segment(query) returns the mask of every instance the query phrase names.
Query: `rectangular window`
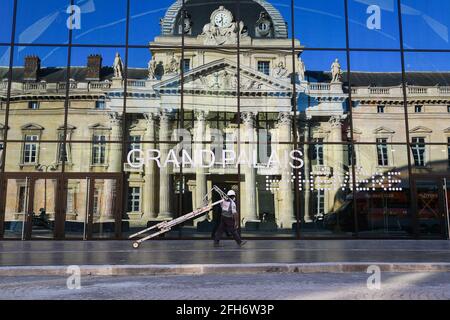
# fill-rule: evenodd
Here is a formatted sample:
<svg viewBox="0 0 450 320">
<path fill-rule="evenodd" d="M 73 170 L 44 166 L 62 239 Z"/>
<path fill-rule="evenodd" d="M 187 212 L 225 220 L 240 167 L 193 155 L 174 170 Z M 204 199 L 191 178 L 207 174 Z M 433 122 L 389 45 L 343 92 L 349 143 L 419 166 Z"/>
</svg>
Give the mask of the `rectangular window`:
<svg viewBox="0 0 450 320">
<path fill-rule="evenodd" d="M 106 163 L 106 136 L 102 135 L 94 135 L 93 139 L 92 150 L 92 164 L 95 165 L 102 165 Z"/>
<path fill-rule="evenodd" d="M 18 192 L 18 197 L 17 212 L 20 213 L 24 213 L 25 211 L 26 193 L 26 187 L 24 186 L 20 186 Z"/>
<path fill-rule="evenodd" d="M 39 102 L 35 101 L 29 101 L 28 104 L 28 109 L 36 110 L 39 109 Z"/>
<path fill-rule="evenodd" d="M 423 106 L 420 105 L 416 105 L 415 108 L 415 113 L 421 113 L 423 109 Z"/>
<path fill-rule="evenodd" d="M 95 188 L 93 198 L 93 215 L 95 216 L 99 216 L 100 212 L 99 213 L 99 209 L 100 193 L 98 188 Z"/>
<path fill-rule="evenodd" d="M 128 212 L 139 212 L 140 210 L 140 204 L 141 200 L 140 199 L 141 194 L 140 190 L 141 191 L 139 187 L 131 187 L 129 188 L 128 197 Z"/>
<path fill-rule="evenodd" d="M 130 139 L 131 143 L 130 143 L 128 152 L 132 151 L 133 150 L 141 150 L 141 138 L 142 137 L 134 135 L 136 136 L 130 136 Z M 130 158 L 131 162 L 132 163 L 134 164 L 138 162 L 137 159 L 139 156 L 139 154 L 137 153 L 132 153 L 131 160 Z"/>
<path fill-rule="evenodd" d="M 323 143 L 324 139 L 322 138 L 320 138 L 315 140 L 319 143 L 312 145 L 312 154 L 311 159 L 313 164 L 316 165 L 324 165 L 324 147 Z"/>
<path fill-rule="evenodd" d="M 37 144 L 38 139 L 38 135 L 26 135 L 23 149 L 23 153 L 22 157 L 24 165 L 25 164 L 36 164 L 37 162 L 38 142 Z"/>
<path fill-rule="evenodd" d="M 450 105 L 448 105 L 447 108 L 447 112 L 450 113 Z"/>
<path fill-rule="evenodd" d="M 377 106 L 377 113 L 384 113 L 385 111 L 385 106 Z"/>
<path fill-rule="evenodd" d="M 58 148 L 57 152 L 58 159 L 57 159 L 59 163 L 68 161 L 68 143 L 66 140 L 66 144 L 64 149 L 64 133 L 59 133 L 58 136 Z"/>
<path fill-rule="evenodd" d="M 417 166 L 421 167 L 425 166 L 425 138 L 421 137 L 413 137 L 412 140 L 412 146 L 411 146 L 413 154 L 415 166 Z"/>
<path fill-rule="evenodd" d="M 183 62 L 183 68 L 184 72 L 188 72 L 191 68 L 190 63 L 190 59 L 184 59 Z"/>
<path fill-rule="evenodd" d="M 267 75 L 270 75 L 270 61 L 258 61 L 258 71 Z"/>
<path fill-rule="evenodd" d="M 381 138 L 377 139 L 377 150 L 378 166 L 388 166 L 389 163 L 388 158 L 388 152 L 387 139 L 385 138 Z"/>
<path fill-rule="evenodd" d="M 95 109 L 102 110 L 104 110 L 106 105 L 105 106 L 105 101 L 103 100 L 100 100 L 96 101 L 95 105 Z"/>
<path fill-rule="evenodd" d="M 320 189 L 317 189 L 313 194 L 314 204 L 313 202 L 314 210 L 314 214 L 316 219 L 318 218 L 322 218 L 325 214 L 325 191 Z"/>
</svg>

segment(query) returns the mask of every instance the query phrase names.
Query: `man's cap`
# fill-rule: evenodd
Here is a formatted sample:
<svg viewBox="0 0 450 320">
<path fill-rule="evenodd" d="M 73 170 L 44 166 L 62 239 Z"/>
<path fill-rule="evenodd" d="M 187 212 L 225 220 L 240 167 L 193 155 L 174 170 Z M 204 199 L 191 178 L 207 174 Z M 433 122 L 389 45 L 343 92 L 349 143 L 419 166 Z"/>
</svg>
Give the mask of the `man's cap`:
<svg viewBox="0 0 450 320">
<path fill-rule="evenodd" d="M 227 192 L 227 196 L 236 196 L 236 194 L 234 190 L 230 190 Z"/>
</svg>

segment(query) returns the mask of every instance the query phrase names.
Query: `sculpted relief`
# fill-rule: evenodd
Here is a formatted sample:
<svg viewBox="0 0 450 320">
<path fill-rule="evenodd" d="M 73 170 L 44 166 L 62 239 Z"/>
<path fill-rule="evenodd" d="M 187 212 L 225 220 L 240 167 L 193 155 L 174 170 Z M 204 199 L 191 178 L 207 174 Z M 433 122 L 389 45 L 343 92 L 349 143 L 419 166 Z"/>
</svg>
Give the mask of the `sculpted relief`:
<svg viewBox="0 0 450 320">
<path fill-rule="evenodd" d="M 226 9 L 222 6 L 220 6 L 219 9 L 215 10 L 212 14 L 210 18 L 210 23 L 206 24 L 203 28 L 203 32 L 199 37 L 204 38 L 204 45 L 213 45 L 236 44 L 238 36 L 243 37 L 248 36 L 246 28 L 242 21 L 238 23 L 234 21 L 233 15 L 230 11 Z"/>
</svg>

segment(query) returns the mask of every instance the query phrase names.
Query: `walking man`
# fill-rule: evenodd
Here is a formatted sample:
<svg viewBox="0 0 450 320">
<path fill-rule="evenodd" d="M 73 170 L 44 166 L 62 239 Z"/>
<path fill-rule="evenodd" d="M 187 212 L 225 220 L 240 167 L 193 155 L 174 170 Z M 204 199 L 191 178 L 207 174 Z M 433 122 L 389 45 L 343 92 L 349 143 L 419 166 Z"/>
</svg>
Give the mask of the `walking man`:
<svg viewBox="0 0 450 320">
<path fill-rule="evenodd" d="M 245 245 L 246 241 L 243 241 L 240 237 L 237 230 L 239 221 L 238 218 L 237 209 L 235 200 L 237 196 L 233 190 L 229 190 L 227 194 L 228 199 L 224 200 L 221 204 L 221 219 L 220 224 L 215 234 L 214 241 L 214 246 L 219 247 L 219 242 L 224 231 L 226 231 L 230 233 L 239 246 Z"/>
</svg>

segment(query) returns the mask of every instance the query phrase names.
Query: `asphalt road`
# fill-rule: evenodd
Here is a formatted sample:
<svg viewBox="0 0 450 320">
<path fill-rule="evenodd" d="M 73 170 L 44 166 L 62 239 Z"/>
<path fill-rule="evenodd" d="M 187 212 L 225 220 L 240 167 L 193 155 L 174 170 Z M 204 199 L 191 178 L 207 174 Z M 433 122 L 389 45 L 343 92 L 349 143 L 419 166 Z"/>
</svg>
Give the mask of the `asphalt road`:
<svg viewBox="0 0 450 320">
<path fill-rule="evenodd" d="M 224 299 L 239 300 L 254 299 L 258 300 L 273 299 L 373 299 L 399 300 L 406 299 L 450 299 L 450 273 L 381 273 L 380 289 L 369 289 L 367 285 L 369 274 L 361 273 L 345 273 L 335 274 L 325 273 L 303 274 L 263 274 L 229 275 L 175 276 L 95 277 L 81 277 L 80 282 L 81 289 L 68 289 L 66 277 L 0 277 L 0 299 L 28 299 L 32 300 L 47 299 L 55 300 L 62 299 L 118 299 L 122 300 L 131 299 L 146 300 L 161 299 L 174 300 L 197 299 Z M 76 281 L 69 281 L 70 286 L 75 286 Z"/>
</svg>

